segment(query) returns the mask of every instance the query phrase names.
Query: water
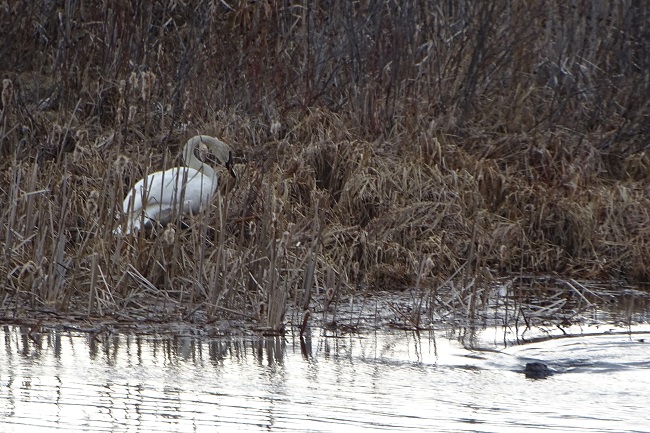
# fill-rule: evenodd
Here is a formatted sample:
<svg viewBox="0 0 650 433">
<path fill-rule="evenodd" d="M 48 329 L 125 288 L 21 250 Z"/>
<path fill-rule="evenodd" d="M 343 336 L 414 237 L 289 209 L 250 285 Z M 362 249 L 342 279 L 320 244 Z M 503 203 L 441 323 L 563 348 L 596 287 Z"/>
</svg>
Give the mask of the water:
<svg viewBox="0 0 650 433">
<path fill-rule="evenodd" d="M 302 346 L 299 337 L 273 338 L 252 337 L 213 339 L 172 336 L 96 335 L 57 331 L 30 334 L 28 329 L 6 326 L 2 330 L 5 345 L 0 351 L 0 432 L 211 432 L 215 431 L 360 432 L 382 431 L 497 432 L 547 431 L 606 432 L 650 432 L 650 416 L 646 407 L 650 397 L 650 333 L 590 336 L 561 339 L 503 348 L 503 330 L 489 329 L 477 334 L 431 332 L 423 333 L 381 331 L 362 335 L 332 336 L 314 329 Z M 557 373 L 543 380 L 527 379 L 522 372 L 525 363 L 536 360 L 545 362 Z M 458 341 L 460 336 L 476 345 L 494 350 L 468 350 Z"/>
</svg>

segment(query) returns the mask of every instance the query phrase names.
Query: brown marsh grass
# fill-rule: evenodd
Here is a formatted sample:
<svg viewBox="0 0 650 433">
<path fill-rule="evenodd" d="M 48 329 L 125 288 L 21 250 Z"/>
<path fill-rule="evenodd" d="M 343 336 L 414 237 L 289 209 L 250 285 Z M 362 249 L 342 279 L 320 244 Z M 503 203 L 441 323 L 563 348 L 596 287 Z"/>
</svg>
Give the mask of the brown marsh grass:
<svg viewBox="0 0 650 433">
<path fill-rule="evenodd" d="M 0 4 L 0 74 L 3 81 L 0 118 L 0 276 L 0 308 L 6 318 L 26 318 L 34 314 L 124 320 L 244 321 L 274 333 L 282 329 L 290 311 L 296 324 L 305 310 L 334 308 L 343 297 L 370 296 L 378 290 L 414 290 L 417 310 L 408 320 L 419 328 L 421 308 L 457 308 L 470 313 L 485 304 L 497 278 L 548 275 L 585 280 L 647 282 L 650 277 L 649 131 L 650 6 L 642 2 L 531 1 L 524 6 L 513 2 L 271 1 L 116 1 L 93 5 L 80 1 L 17 1 Z M 169 226 L 123 239 L 112 234 L 125 192 L 147 173 L 178 164 L 181 145 L 195 133 L 219 136 L 236 150 L 239 180 L 225 180 L 209 211 L 183 222 L 190 228 Z"/>
</svg>

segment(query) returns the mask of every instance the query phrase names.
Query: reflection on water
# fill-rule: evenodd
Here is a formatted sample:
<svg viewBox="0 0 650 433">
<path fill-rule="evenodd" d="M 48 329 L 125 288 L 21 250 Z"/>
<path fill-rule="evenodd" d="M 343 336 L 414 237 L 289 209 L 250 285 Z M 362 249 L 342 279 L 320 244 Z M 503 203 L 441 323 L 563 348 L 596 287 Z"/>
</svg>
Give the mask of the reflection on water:
<svg viewBox="0 0 650 433">
<path fill-rule="evenodd" d="M 571 338 L 508 348 L 499 352 L 465 350 L 456 340 L 431 333 L 389 332 L 333 337 L 316 330 L 302 344 L 297 337 L 248 338 L 207 340 L 190 337 L 115 335 L 93 335 L 54 331 L 30 334 L 28 328 L 3 327 L 4 347 L 0 352 L 0 416 L 3 432 L 44 431 L 140 432 L 247 431 L 472 431 L 647 431 L 650 421 L 646 406 L 650 393 L 650 334 Z M 527 380 L 521 369 L 529 360 L 542 360 L 559 372 L 543 380 Z"/>
</svg>

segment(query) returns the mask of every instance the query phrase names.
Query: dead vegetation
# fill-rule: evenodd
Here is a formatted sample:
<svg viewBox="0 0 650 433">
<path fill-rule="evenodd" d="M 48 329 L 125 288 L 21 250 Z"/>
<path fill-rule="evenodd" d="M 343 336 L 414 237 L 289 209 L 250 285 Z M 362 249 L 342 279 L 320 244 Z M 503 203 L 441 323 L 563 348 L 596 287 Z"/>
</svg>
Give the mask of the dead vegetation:
<svg viewBox="0 0 650 433">
<path fill-rule="evenodd" d="M 237 317 L 272 331 L 282 330 L 287 305 L 309 310 L 313 296 L 326 296 L 328 306 L 343 297 L 409 288 L 441 307 L 452 305 L 439 288 L 451 282 L 466 311 L 483 303 L 496 277 L 523 275 L 555 275 L 583 280 L 647 282 L 650 277 L 649 103 L 650 97 L 649 6 L 642 2 L 532 1 L 523 6 L 508 1 L 425 3 L 415 1 L 315 2 L 267 1 L 114 1 L 92 6 L 82 1 L 8 1 L 0 4 L 0 50 L 3 85 L 0 118 L 0 237 L 2 241 L 0 306 L 6 317 L 25 317 L 35 310 L 101 317 L 211 321 Z M 225 178 L 210 211 L 186 222 L 190 229 L 172 226 L 121 239 L 112 235 L 122 197 L 144 174 L 177 164 L 181 146 L 196 133 L 216 135 L 235 148 L 239 181 Z"/>
</svg>

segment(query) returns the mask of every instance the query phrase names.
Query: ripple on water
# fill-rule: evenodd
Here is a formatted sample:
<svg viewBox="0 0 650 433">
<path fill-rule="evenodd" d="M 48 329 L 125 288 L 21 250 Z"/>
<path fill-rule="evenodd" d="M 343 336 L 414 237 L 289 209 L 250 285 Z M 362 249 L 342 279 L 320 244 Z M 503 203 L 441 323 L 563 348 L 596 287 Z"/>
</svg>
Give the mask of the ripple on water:
<svg viewBox="0 0 650 433">
<path fill-rule="evenodd" d="M 121 335 L 106 338 L 52 331 L 31 341 L 20 328 L 4 327 L 5 349 L 0 351 L 0 411 L 4 432 L 41 431 L 145 432 L 178 431 L 280 431 L 472 431 L 644 431 L 649 421 L 645 406 L 650 387 L 648 375 L 649 344 L 618 335 L 557 340 L 506 348 L 498 352 L 470 351 L 453 339 L 405 332 L 387 332 L 337 338 L 314 332 L 302 348 L 297 337 L 205 340 L 188 338 Z M 559 372 L 544 380 L 527 380 L 521 371 L 528 360 L 541 360 Z"/>
</svg>

